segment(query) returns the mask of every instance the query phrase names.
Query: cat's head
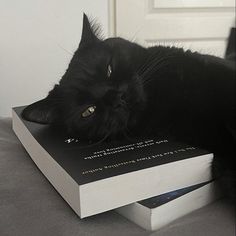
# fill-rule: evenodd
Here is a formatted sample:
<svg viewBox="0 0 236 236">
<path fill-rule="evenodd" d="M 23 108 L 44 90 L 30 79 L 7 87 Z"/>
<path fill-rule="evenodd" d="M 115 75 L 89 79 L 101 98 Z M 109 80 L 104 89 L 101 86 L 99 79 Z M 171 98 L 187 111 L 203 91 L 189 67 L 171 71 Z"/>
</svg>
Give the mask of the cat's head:
<svg viewBox="0 0 236 236">
<path fill-rule="evenodd" d="M 133 126 L 139 117 L 139 113 L 145 105 L 145 97 L 142 84 L 137 75 L 137 72 L 140 68 L 146 55 L 146 49 L 136 44 L 120 38 L 110 38 L 103 41 L 97 34 L 97 29 L 94 25 L 90 23 L 86 15 L 84 14 L 82 34 L 80 44 L 59 84 L 55 85 L 46 98 L 32 104 L 25 108 L 22 114 L 25 119 L 30 121 L 47 124 L 56 124 L 66 128 L 69 134 L 75 135 L 89 139 L 101 139 L 109 135 L 114 135 L 125 132 L 128 128 Z"/>
</svg>

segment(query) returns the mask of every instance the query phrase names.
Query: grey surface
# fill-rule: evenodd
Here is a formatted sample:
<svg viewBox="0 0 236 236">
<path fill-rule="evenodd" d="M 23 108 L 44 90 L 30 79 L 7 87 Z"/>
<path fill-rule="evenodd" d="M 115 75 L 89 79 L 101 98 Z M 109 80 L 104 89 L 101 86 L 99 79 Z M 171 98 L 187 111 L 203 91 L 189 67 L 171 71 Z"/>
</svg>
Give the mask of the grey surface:
<svg viewBox="0 0 236 236">
<path fill-rule="evenodd" d="M 81 220 L 60 196 L 41 173 L 25 151 L 11 129 L 11 119 L 1 119 L 0 122 L 0 235 L 3 236 L 55 236 L 91 236 L 104 236 L 108 235 L 117 236 L 144 236 L 148 235 L 153 236 L 211 236 L 235 236 L 235 217 L 233 208 L 223 200 L 218 201 L 208 206 L 198 210 L 178 220 L 158 231 L 154 232 L 146 231 L 139 227 L 112 211 L 94 216 Z"/>
</svg>

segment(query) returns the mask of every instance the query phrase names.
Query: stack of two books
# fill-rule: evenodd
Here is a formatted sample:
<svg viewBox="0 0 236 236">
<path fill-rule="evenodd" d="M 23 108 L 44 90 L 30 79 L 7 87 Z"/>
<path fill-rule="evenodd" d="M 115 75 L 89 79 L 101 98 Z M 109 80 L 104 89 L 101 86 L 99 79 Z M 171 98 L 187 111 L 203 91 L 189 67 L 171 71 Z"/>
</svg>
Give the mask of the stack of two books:
<svg viewBox="0 0 236 236">
<path fill-rule="evenodd" d="M 208 204 L 215 200 L 218 196 L 214 181 L 211 176 L 211 166 L 213 154 L 201 149 L 180 143 L 173 143 L 166 139 L 160 140 L 140 140 L 133 142 L 122 141 L 95 145 L 87 145 L 80 141 L 79 137 L 74 138 L 66 137 L 47 126 L 26 121 L 21 118 L 21 113 L 24 107 L 13 108 L 13 129 L 34 162 L 58 192 L 78 215 L 82 218 L 114 209 L 121 214 L 144 228 L 150 230 L 155 230 L 192 211 Z"/>
</svg>

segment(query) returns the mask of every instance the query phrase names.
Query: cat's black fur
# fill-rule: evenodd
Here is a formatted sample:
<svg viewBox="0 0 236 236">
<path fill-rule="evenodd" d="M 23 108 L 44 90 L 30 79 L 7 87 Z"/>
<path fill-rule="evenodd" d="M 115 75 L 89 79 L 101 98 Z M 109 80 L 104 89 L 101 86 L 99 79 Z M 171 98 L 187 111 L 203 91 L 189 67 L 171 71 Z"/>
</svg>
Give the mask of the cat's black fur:
<svg viewBox="0 0 236 236">
<path fill-rule="evenodd" d="M 109 137 L 132 136 L 149 136 L 167 137 L 202 147 L 215 153 L 213 169 L 215 174 L 222 176 L 230 186 L 230 192 L 235 198 L 235 166 L 234 162 L 236 158 L 236 103 L 235 99 L 236 93 L 235 63 L 212 56 L 195 53 L 178 48 L 157 46 L 144 48 L 136 44 L 120 38 L 111 38 L 104 40 L 98 38 L 86 15 L 84 15 L 83 30 L 80 44 L 72 59 L 66 72 L 59 83 L 51 90 L 46 98 L 30 105 L 23 112 L 23 117 L 28 120 L 43 123 L 50 123 L 59 126 L 71 135 L 96 141 Z M 83 117 L 83 113 L 89 106 L 96 106 L 95 112 L 87 117 Z M 109 65 L 112 71 L 109 75 L 108 71 Z"/>
</svg>

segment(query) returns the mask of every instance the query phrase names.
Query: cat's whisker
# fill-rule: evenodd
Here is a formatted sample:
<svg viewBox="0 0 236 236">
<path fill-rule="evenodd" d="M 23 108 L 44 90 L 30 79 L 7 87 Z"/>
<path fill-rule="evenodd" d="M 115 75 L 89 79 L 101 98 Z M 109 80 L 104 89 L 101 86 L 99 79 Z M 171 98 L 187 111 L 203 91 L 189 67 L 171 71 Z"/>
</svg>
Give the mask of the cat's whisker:
<svg viewBox="0 0 236 236">
<path fill-rule="evenodd" d="M 144 70 L 136 72 L 139 73 L 141 75 L 147 71 L 151 66 L 154 67 L 152 66 L 156 66 L 160 63 L 165 60 L 167 60 L 175 56 L 168 56 L 160 58 L 156 55 L 156 57 L 146 63 L 144 63 L 148 65 L 145 65 Z"/>
<path fill-rule="evenodd" d="M 141 65 L 137 72 L 140 72 L 148 66 L 150 62 L 151 61 L 157 57 L 156 53 L 151 54 L 146 60 L 145 63 Z"/>
<path fill-rule="evenodd" d="M 170 61 L 170 59 L 174 58 L 176 57 L 172 55 L 168 55 L 168 56 L 161 58 L 161 59 L 157 57 L 156 59 L 151 62 L 149 66 L 140 76 L 142 80 L 143 84 L 147 84 L 146 83 L 151 81 L 153 79 L 149 79 L 152 74 L 156 72 L 161 68 L 165 66 L 169 65 Z"/>
<path fill-rule="evenodd" d="M 157 71 L 159 69 L 168 62 L 164 61 L 160 61 L 162 62 L 158 62 L 160 63 L 156 65 L 156 64 L 151 65 L 142 75 L 143 80 L 144 79 L 148 76 L 146 75 L 152 75 L 150 74 L 154 71 Z"/>
<path fill-rule="evenodd" d="M 168 65 L 170 65 L 170 63 L 166 62 L 164 62 L 158 65 L 159 66 L 154 66 L 149 69 L 143 76 L 142 79 L 143 83 L 145 83 L 149 80 L 154 78 L 152 77 L 151 76 L 151 75 L 164 67 Z"/>
<path fill-rule="evenodd" d="M 73 55 L 73 53 L 62 46 L 61 44 L 57 43 L 57 44 L 59 47 L 60 48 L 64 51 L 70 55 Z"/>
<path fill-rule="evenodd" d="M 137 72 L 139 73 L 145 70 L 150 64 L 151 63 L 157 59 L 161 59 L 164 57 L 162 56 L 160 51 L 157 52 L 155 52 L 150 55 L 147 59 L 145 63 L 141 66 Z M 164 58 L 168 57 L 169 56 L 171 55 L 165 55 Z"/>
<path fill-rule="evenodd" d="M 142 76 L 142 80 L 143 84 L 147 82 L 149 80 L 153 78 L 152 76 L 152 78 L 150 77 L 154 74 L 152 73 L 159 72 L 157 71 L 167 65 L 169 65 L 169 63 L 165 62 L 163 62 L 157 66 L 155 66 L 153 65 L 152 67 L 148 68 L 148 69 Z"/>
<path fill-rule="evenodd" d="M 142 64 L 142 66 L 137 70 L 137 74 L 138 72 L 139 74 L 145 71 L 149 65 L 151 61 L 157 57 L 157 55 L 155 54 L 151 54 L 148 58 L 144 64 Z"/>
</svg>

